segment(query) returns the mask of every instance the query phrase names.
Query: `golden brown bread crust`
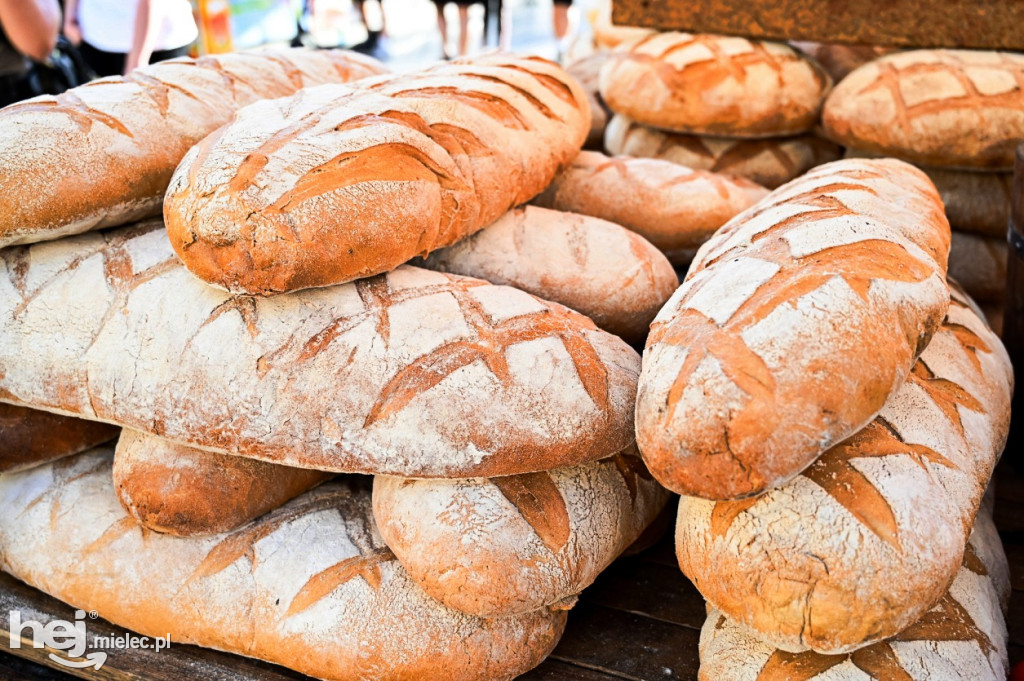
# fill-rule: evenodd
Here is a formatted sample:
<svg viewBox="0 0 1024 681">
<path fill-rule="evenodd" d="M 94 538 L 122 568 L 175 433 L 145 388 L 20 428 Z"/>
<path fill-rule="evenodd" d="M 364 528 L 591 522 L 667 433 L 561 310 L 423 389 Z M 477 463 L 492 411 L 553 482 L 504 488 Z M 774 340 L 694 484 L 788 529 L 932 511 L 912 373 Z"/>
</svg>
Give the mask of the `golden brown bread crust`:
<svg viewBox="0 0 1024 681">
<path fill-rule="evenodd" d="M 694 134 L 750 138 L 785 136 L 809 131 L 817 122 L 822 102 L 832 82 L 819 65 L 785 44 L 714 35 L 664 32 L 621 46 L 613 51 L 601 72 L 600 91 L 604 100 L 613 111 L 650 126 Z"/>
<path fill-rule="evenodd" d="M 112 425 L 65 416 L 0 402 L 0 473 L 19 470 L 82 452 L 114 439 L 118 434 L 119 428 Z"/>
<path fill-rule="evenodd" d="M 391 270 L 412 258 L 449 245 L 478 230 L 542 191 L 558 170 L 579 151 L 589 128 L 589 105 L 577 82 L 555 64 L 542 59 L 490 54 L 470 61 L 446 63 L 422 72 L 366 82 L 356 91 L 342 85 L 311 88 L 292 98 L 258 103 L 240 111 L 233 122 L 194 147 L 176 171 L 165 200 L 165 217 L 171 243 L 188 268 L 201 279 L 231 291 L 265 295 L 346 282 Z"/>
<path fill-rule="evenodd" d="M 234 532 L 210 537 L 175 538 L 150 532 L 123 513 L 111 483 L 111 451 L 104 448 L 21 473 L 0 476 L 0 514 L 19 521 L 0 524 L 0 569 L 55 597 L 146 636 L 169 636 L 177 644 L 195 644 L 266 660 L 318 678 L 336 681 L 417 681 L 440 678 L 462 681 L 509 680 L 537 665 L 553 649 L 565 626 L 565 613 L 543 610 L 516 617 L 485 619 L 470 617 L 440 605 L 415 585 L 381 539 L 372 520 L 370 492 L 348 481 L 329 482 Z"/>
<path fill-rule="evenodd" d="M 784 186 L 725 226 L 700 249 L 685 281 L 654 321 L 644 354 L 636 410 L 637 442 L 651 471 L 663 485 L 678 492 L 711 499 L 746 497 L 780 484 L 810 465 L 820 453 L 865 426 L 900 385 L 946 313 L 948 298 L 945 275 L 950 233 L 937 192 L 922 172 L 898 160 L 855 160 L 827 164 Z"/>
<path fill-rule="evenodd" d="M 242 53 L 170 61 L 140 68 L 125 77 L 106 78 L 72 89 L 60 95 L 39 97 L 0 109 L 0 246 L 53 239 L 94 229 L 124 224 L 160 213 L 162 199 L 175 167 L 191 146 L 225 123 L 238 108 L 263 98 L 283 97 L 307 86 L 352 80 L 386 72 L 385 67 L 374 59 L 349 52 L 292 49 Z"/>
<path fill-rule="evenodd" d="M 1024 138 L 1024 54 L 963 50 L 918 50 L 886 56 L 860 67 L 840 83 L 828 97 L 822 114 L 825 133 L 834 141 L 848 147 L 894 156 L 927 166 L 996 170 L 1012 170 L 1015 146 Z"/>
<path fill-rule="evenodd" d="M 605 132 L 605 147 L 609 154 L 660 159 L 673 162 L 697 170 L 706 170 L 748 179 L 771 190 L 792 180 L 818 165 L 836 160 L 841 156 L 838 146 L 829 141 L 810 134 L 793 137 L 760 139 L 756 140 L 701 136 L 660 130 L 637 123 L 625 116 L 616 113 L 608 123 Z"/>
<path fill-rule="evenodd" d="M 573 62 L 566 67 L 566 71 L 579 82 L 589 101 L 591 118 L 590 130 L 584 145 L 588 149 L 600 149 L 603 142 L 606 124 L 613 114 L 601 98 L 599 90 L 599 79 L 600 69 L 607 60 L 609 52 L 601 50 Z"/>
<path fill-rule="evenodd" d="M 161 438 L 125 428 L 116 446 L 113 468 L 113 480 L 122 508 L 140 524 L 154 531 L 181 536 L 209 535 L 232 531 L 332 477 L 333 473 L 279 465 L 247 458 L 208 452 L 169 442 Z"/>
<path fill-rule="evenodd" d="M 1005 238 L 992 238 L 961 232 L 954 230 L 952 234 L 948 273 L 950 277 L 957 281 L 974 300 L 983 304 L 1001 304 L 1005 299 L 1007 287 L 1007 268 L 1008 246 Z"/>
<path fill-rule="evenodd" d="M 676 265 L 688 263 L 694 251 L 731 218 L 767 196 L 767 190 L 749 181 L 705 171 L 695 171 L 666 161 L 626 157 L 609 157 L 598 152 L 587 151 L 579 154 L 534 201 L 536 205 L 592 216 L 613 222 L 635 232 L 661 250 Z"/>
</svg>

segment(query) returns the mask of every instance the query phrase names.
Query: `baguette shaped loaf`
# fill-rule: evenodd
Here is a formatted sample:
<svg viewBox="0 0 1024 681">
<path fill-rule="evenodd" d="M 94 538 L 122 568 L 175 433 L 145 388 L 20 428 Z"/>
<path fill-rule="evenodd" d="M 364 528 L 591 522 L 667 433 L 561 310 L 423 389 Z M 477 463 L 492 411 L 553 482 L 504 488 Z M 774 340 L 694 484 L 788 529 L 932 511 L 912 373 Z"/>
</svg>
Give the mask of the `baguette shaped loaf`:
<svg viewBox="0 0 1024 681">
<path fill-rule="evenodd" d="M 663 160 L 623 157 L 609 157 L 598 152 L 585 151 L 569 165 L 533 203 L 546 207 L 598 217 L 621 225 L 639 234 L 663 251 L 673 264 L 688 264 L 695 250 L 730 219 L 766 196 L 768 192 L 762 187 L 745 180 L 687 168 Z"/>
<path fill-rule="evenodd" d="M 700 249 L 685 281 L 655 319 L 645 350 L 636 411 L 638 445 L 655 478 L 674 492 L 722 500 L 753 495 L 791 479 L 829 448 L 868 424 L 901 384 L 947 311 L 948 301 L 945 270 L 950 234 L 937 192 L 921 171 L 901 161 L 856 159 L 824 165 L 779 189 L 753 208 L 737 216 Z"/>
<path fill-rule="evenodd" d="M 1024 137 L 1024 54 L 968 50 L 917 50 L 890 55 L 867 64 L 852 72 L 828 97 L 823 114 L 823 123 L 826 134 L 837 143 L 857 149 L 898 156 L 912 162 L 930 166 L 996 170 L 1012 170 L 1014 149 Z"/>
<path fill-rule="evenodd" d="M 1008 246 L 1005 238 L 991 238 L 974 234 L 958 232 L 954 229 L 952 236 L 948 272 L 949 276 L 958 282 L 971 297 L 980 303 L 1003 303 L 1006 294 Z"/>
<path fill-rule="evenodd" d="M 287 466 L 236 456 L 214 453 L 172 443 L 160 437 L 125 428 L 117 443 L 113 465 L 114 486 L 123 509 L 140 524 L 154 531 L 181 536 L 209 535 L 232 531 L 332 477 L 331 473 Z"/>
<path fill-rule="evenodd" d="M 475 277 L 497 284 L 510 285 L 545 299 L 565 305 L 589 317 L 601 328 L 624 339 L 634 346 L 642 346 L 652 320 L 680 283 L 671 264 L 661 252 L 642 237 L 616 224 L 593 217 L 530 206 L 514 209 L 485 229 L 450 247 L 432 253 L 422 264 L 429 269 Z"/>
<path fill-rule="evenodd" d="M 612 110 L 649 126 L 689 133 L 747 138 L 785 136 L 806 132 L 814 126 L 831 81 L 818 64 L 784 44 L 717 35 L 663 32 L 620 46 L 613 51 L 601 72 L 599 92 Z"/>
<path fill-rule="evenodd" d="M 202 284 L 180 264 L 158 222 L 0 252 L 0 400 L 119 424 L 191 446 L 294 466 L 339 472 L 386 473 L 416 477 L 502 475 L 540 470 L 608 457 L 630 444 L 639 356 L 621 340 L 599 330 L 582 315 L 511 288 L 410 267 L 356 283 L 270 299 L 231 295 Z"/>
<path fill-rule="evenodd" d="M 233 122 L 195 147 L 178 167 L 165 199 L 165 214 L 170 240 L 188 268 L 203 280 L 228 290 L 263 295 L 346 282 L 392 270 L 411 258 L 451 244 L 492 223 L 511 208 L 536 196 L 580 149 L 589 128 L 589 106 L 580 85 L 556 64 L 537 58 L 491 55 L 468 61 L 443 64 L 420 73 L 377 80 L 356 90 L 342 86 L 313 87 L 290 99 L 261 102 L 241 110 Z"/>
<path fill-rule="evenodd" d="M 754 140 L 703 136 L 663 131 L 636 123 L 627 117 L 616 113 L 607 124 L 605 134 L 605 148 L 610 154 L 667 160 L 697 170 L 706 170 L 745 178 L 765 187 L 774 189 L 806 172 L 812 167 L 836 160 L 840 157 L 839 146 L 810 134 L 791 137 Z"/>
<path fill-rule="evenodd" d="M 378 61 L 355 53 L 296 49 L 241 53 L 170 61 L 140 68 L 125 77 L 104 78 L 72 89 L 61 95 L 40 97 L 0 109 L 0 246 L 47 240 L 158 215 L 173 171 L 191 146 L 228 121 L 237 109 L 260 99 L 288 96 L 305 86 L 354 80 L 387 71 Z"/>
<path fill-rule="evenodd" d="M 456 480 L 414 480 L 382 475 L 375 477 L 373 499 L 375 520 L 384 539 L 411 576 L 428 594 L 448 606 L 468 614 L 487 617 L 515 615 L 546 607 L 572 607 L 576 595 L 585 588 L 644 531 L 665 505 L 670 494 L 651 478 L 634 446 L 606 460 L 526 475 Z"/>
<path fill-rule="evenodd" d="M 810 468 L 786 485 L 749 500 L 712 502 L 686 496 L 681 500 L 677 525 L 677 552 L 681 567 L 711 604 L 773 645 L 792 652 L 808 648 L 825 653 L 844 653 L 899 633 L 935 604 L 956 574 L 972 523 L 1007 435 L 1013 371 L 1000 341 L 957 292 L 947 320 L 923 354 L 906 382 L 869 426 L 820 457 Z"/>
<path fill-rule="evenodd" d="M 537 665 L 553 648 L 564 628 L 564 613 L 539 611 L 515 618 L 487 620 L 467 616 L 438 604 L 414 584 L 380 538 L 372 519 L 370 493 L 342 482 L 328 483 L 235 532 L 204 538 L 179 538 L 149 532 L 123 513 L 111 484 L 111 451 L 105 448 L 28 471 L 0 476 L 0 510 L 9 521 L 0 526 L 0 569 L 77 608 L 95 611 L 111 622 L 151 637 L 169 634 L 174 643 L 190 643 L 267 660 L 319 678 L 336 680 L 509 679 Z"/>
<path fill-rule="evenodd" d="M 846 654 L 826 655 L 810 651 L 792 654 L 760 640 L 716 610 L 711 609 L 701 634 L 699 681 L 863 681 L 868 678 L 901 681 L 1005 681 L 1009 672 L 1006 623 L 1000 608 L 999 592 L 1010 588 L 1006 559 L 992 520 L 983 512 L 978 518 L 962 563 L 955 580 L 938 604 L 905 630 L 891 638 Z"/>
<path fill-rule="evenodd" d="M 600 69 L 608 59 L 608 51 L 600 50 L 573 62 L 566 67 L 567 72 L 578 81 L 586 95 L 590 106 L 591 121 L 590 128 L 585 144 L 585 148 L 600 149 L 602 145 L 607 123 L 612 114 L 601 98 L 599 90 L 599 79 Z"/>
<path fill-rule="evenodd" d="M 69 417 L 11 404 L 0 403 L 0 472 L 16 471 L 82 452 L 114 439 L 120 430 L 112 425 Z"/>
</svg>

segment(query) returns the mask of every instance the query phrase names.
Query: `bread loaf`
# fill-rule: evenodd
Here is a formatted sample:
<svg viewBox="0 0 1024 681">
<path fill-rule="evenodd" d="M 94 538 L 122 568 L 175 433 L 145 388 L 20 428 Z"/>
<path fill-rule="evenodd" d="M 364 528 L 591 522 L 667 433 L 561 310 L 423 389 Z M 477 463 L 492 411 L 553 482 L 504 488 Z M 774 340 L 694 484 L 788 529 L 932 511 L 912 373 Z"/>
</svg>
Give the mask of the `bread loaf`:
<svg viewBox="0 0 1024 681">
<path fill-rule="evenodd" d="M 334 82 L 344 82 L 384 72 L 386 68 L 374 59 L 349 52 L 294 49 L 243 53 L 174 60 L 140 68 L 124 77 L 106 78 L 72 89 L 60 95 L 39 97 L 0 109 L 0 246 L 46 240 L 157 215 L 173 171 L 190 147 L 228 121 L 237 109 L 260 99 L 289 96 L 302 87 Z"/>
<path fill-rule="evenodd" d="M 123 509 L 140 524 L 154 531 L 181 536 L 209 535 L 232 531 L 332 477 L 331 473 L 279 465 L 247 458 L 214 453 L 174 444 L 158 437 L 126 429 L 118 440 L 113 466 L 114 486 Z"/>
<path fill-rule="evenodd" d="M 495 221 L 508 210 L 538 194 L 581 147 L 589 128 L 589 106 L 579 84 L 557 65 L 542 59 L 490 54 L 472 61 L 446 63 L 416 74 L 378 80 L 355 91 L 341 85 L 307 89 L 293 98 L 261 102 L 239 111 L 233 122 L 195 147 L 177 169 L 165 199 L 165 217 L 172 244 L 188 268 L 206 282 L 237 292 L 268 294 L 346 282 L 392 270 L 409 259 L 449 245 Z"/>
<path fill-rule="evenodd" d="M 513 210 L 485 229 L 450 247 L 432 253 L 422 264 L 430 269 L 480 278 L 495 284 L 511 285 L 545 299 L 565 305 L 589 317 L 601 328 L 624 339 L 634 346 L 642 346 L 653 318 L 679 285 L 678 278 L 670 263 L 660 251 L 641 237 L 618 225 L 596 218 L 526 205 Z"/>
<path fill-rule="evenodd" d="M 956 292 L 946 322 L 924 352 L 906 382 L 869 426 L 821 456 L 811 467 L 789 483 L 760 496 L 744 500 L 711 502 L 690 497 L 681 498 L 677 528 L 677 552 L 681 567 L 711 604 L 770 644 L 794 652 L 808 648 L 824 653 L 845 653 L 894 635 L 915 621 L 941 598 L 958 569 L 972 524 L 1008 433 L 1013 375 L 1002 343 Z"/>
<path fill-rule="evenodd" d="M 573 62 L 566 67 L 567 72 L 577 79 L 587 97 L 590 107 L 591 120 L 589 132 L 585 142 L 585 148 L 600 149 L 604 138 L 605 128 L 610 117 L 611 113 L 600 97 L 599 86 L 599 77 L 600 69 L 607 60 L 608 51 L 601 50 Z"/>
<path fill-rule="evenodd" d="M 118 428 L 111 425 L 64 416 L 0 402 L 0 473 L 24 469 L 90 449 L 118 437 Z"/>
<path fill-rule="evenodd" d="M 928 166 L 1005 170 L 1012 169 L 1014 149 L 1024 137 L 1024 54 L 967 50 L 917 50 L 889 55 L 860 67 L 840 83 L 829 96 L 823 111 L 823 123 L 826 134 L 837 143 L 858 149 L 891 155 Z"/>
<path fill-rule="evenodd" d="M 612 21 L 612 0 L 600 0 L 597 10 L 592 19 L 593 38 L 598 47 L 604 49 L 611 49 L 621 44 L 631 42 L 655 33 L 653 29 L 631 26 L 616 25 Z"/>
<path fill-rule="evenodd" d="M 937 605 L 904 631 L 894 637 L 847 654 L 825 655 L 815 652 L 789 653 L 762 642 L 716 610 L 711 610 L 701 633 L 699 681 L 862 681 L 867 678 L 900 681 L 1005 681 L 1009 672 L 1006 623 L 999 607 L 998 590 L 1009 589 L 1006 559 L 991 519 L 982 514 L 977 519 L 971 541 L 955 580 Z M 986 534 L 978 534 L 982 527 L 988 528 Z"/>
<path fill-rule="evenodd" d="M 647 125 L 686 133 L 751 138 L 783 136 L 807 132 L 817 123 L 822 101 L 832 83 L 819 65 L 784 44 L 717 35 L 666 32 L 652 34 L 640 40 L 618 46 L 602 69 L 600 80 L 600 94 L 612 110 Z"/>
<path fill-rule="evenodd" d="M 412 477 L 487 476 L 532 472 L 611 456 L 631 442 L 639 356 L 621 340 L 599 330 L 582 315 L 511 288 L 410 267 L 356 283 L 272 299 L 231 295 L 203 285 L 180 264 L 158 224 L 149 224 L 0 251 L 0 399 L 119 424 L 202 449 L 257 458 L 281 464 L 339 472 L 388 473 Z"/>
<path fill-rule="evenodd" d="M 598 217 L 621 225 L 639 234 L 663 251 L 674 264 L 688 264 L 694 250 L 730 219 L 767 195 L 765 189 L 748 181 L 681 167 L 667 161 L 621 157 L 612 158 L 597 152 L 582 152 L 533 203 L 541 206 Z"/>
<path fill-rule="evenodd" d="M 22 473 L 0 476 L 0 514 L 18 521 L 0 525 L 0 569 L 77 608 L 97 611 L 102 618 L 146 636 L 169 636 L 175 644 L 195 644 L 267 660 L 325 680 L 511 679 L 538 664 L 553 648 L 563 629 L 566 614 L 543 610 L 516 617 L 486 620 L 458 613 L 429 598 L 410 579 L 381 539 L 372 521 L 369 492 L 341 482 L 330 482 L 237 531 L 206 538 L 171 537 L 149 532 L 125 515 L 112 488 L 110 449 L 94 451 Z"/>
<path fill-rule="evenodd" d="M 892 52 L 894 48 L 865 45 L 848 45 L 836 43 L 800 42 L 792 41 L 791 45 L 816 61 L 835 82 L 839 82 L 852 71 L 861 66 L 880 57 Z"/>
<path fill-rule="evenodd" d="M 412 579 L 430 595 L 446 605 L 469 614 L 488 617 L 513 615 L 547 607 L 572 607 L 576 595 L 586 587 L 653 521 L 668 500 L 668 492 L 652 480 L 634 447 L 606 460 L 544 472 L 488 479 L 415 480 L 386 476 L 375 477 L 373 497 L 374 515 L 384 541 L 394 551 Z"/>
<path fill-rule="evenodd" d="M 663 131 L 636 123 L 627 117 L 616 113 L 607 124 L 605 134 L 605 147 L 609 154 L 661 159 L 672 162 L 697 170 L 707 170 L 746 178 L 760 185 L 773 189 L 801 175 L 814 166 L 836 160 L 840 157 L 839 148 L 833 143 L 812 135 L 754 140 L 701 136 Z"/>
<path fill-rule="evenodd" d="M 713 499 L 746 497 L 779 485 L 807 467 L 825 450 L 852 435 L 870 422 L 901 384 L 944 316 L 948 303 L 945 270 L 950 234 L 938 195 L 922 172 L 897 160 L 843 160 L 820 167 L 781 188 L 753 208 L 737 216 L 700 249 L 686 279 L 652 325 L 643 360 L 636 412 L 637 442 L 652 473 L 664 485 L 677 492 Z"/>
<path fill-rule="evenodd" d="M 970 296 L 980 303 L 1002 303 L 1005 299 L 1007 283 L 1007 266 L 1008 248 L 1006 238 L 993 238 L 960 232 L 953 230 L 949 259 L 948 275 L 959 283 Z"/>
</svg>

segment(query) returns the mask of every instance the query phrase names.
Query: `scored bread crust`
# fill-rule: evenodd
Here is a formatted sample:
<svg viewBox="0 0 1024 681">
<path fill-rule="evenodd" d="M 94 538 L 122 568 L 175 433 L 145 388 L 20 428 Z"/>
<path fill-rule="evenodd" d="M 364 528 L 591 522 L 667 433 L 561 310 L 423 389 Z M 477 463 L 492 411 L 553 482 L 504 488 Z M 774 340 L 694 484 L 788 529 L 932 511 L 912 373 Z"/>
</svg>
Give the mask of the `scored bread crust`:
<svg viewBox="0 0 1024 681">
<path fill-rule="evenodd" d="M 1004 681 L 1009 671 L 1006 624 L 1000 608 L 1000 593 L 1010 590 L 1008 566 L 995 526 L 987 512 L 982 511 L 976 519 L 968 548 L 955 580 L 938 604 L 902 632 L 887 640 L 842 655 L 826 655 L 812 651 L 789 653 L 762 641 L 712 607 L 701 633 L 699 681 L 793 681 L 795 673 L 801 681 L 861 681 L 866 678 L 908 681 L 950 681 L 954 679 L 970 679 L 974 681 Z"/>
<path fill-rule="evenodd" d="M 939 600 L 957 572 L 971 526 L 1008 433 L 1013 376 L 1006 350 L 962 294 L 955 290 L 947 321 L 935 335 L 905 383 L 869 426 L 821 456 L 813 465 L 786 485 L 747 500 L 711 502 L 690 497 L 681 498 L 677 527 L 677 553 L 681 567 L 711 604 L 770 643 L 789 652 L 812 649 L 825 654 L 844 653 L 894 635 L 911 624 Z"/>
<path fill-rule="evenodd" d="M 971 169 L 1012 170 L 1015 147 L 1024 136 L 1024 55 L 1002 52 L 966 50 L 916 50 L 886 56 L 865 65 L 848 75 L 829 95 L 823 111 L 823 124 L 826 134 L 839 144 L 861 150 L 896 156 L 922 165 Z"/>
<path fill-rule="evenodd" d="M 117 442 L 112 471 L 115 489 L 123 509 L 140 524 L 154 531 L 181 536 L 209 535 L 232 531 L 332 477 L 333 473 L 280 465 L 244 457 L 215 453 L 175 444 L 162 438 L 126 428 Z"/>
<path fill-rule="evenodd" d="M 418 585 L 445 605 L 476 616 L 508 616 L 550 606 L 571 608 L 577 594 L 585 588 L 644 531 L 665 505 L 670 495 L 648 473 L 634 446 L 606 460 L 520 476 L 450 480 L 416 480 L 387 476 L 375 477 L 373 499 L 375 518 L 383 538 Z"/>
<path fill-rule="evenodd" d="M 386 72 L 386 68 L 374 59 L 354 53 L 332 50 L 277 49 L 167 61 L 137 69 L 126 76 L 106 78 L 73 88 L 60 95 L 38 97 L 0 109 L 0 246 L 54 239 L 95 229 L 120 225 L 158 214 L 173 171 L 191 146 L 228 121 L 236 110 L 260 99 L 288 96 L 303 87 L 335 82 L 345 82 Z"/>
<path fill-rule="evenodd" d="M 269 298 L 230 295 L 201 283 L 180 264 L 158 222 L 0 251 L 0 400 L 115 423 L 165 437 L 177 443 L 289 465 L 340 472 L 383 473 L 419 477 L 505 476 L 608 457 L 632 442 L 632 418 L 640 357 L 624 341 L 600 330 L 580 314 L 512 288 L 406 266 L 385 275 L 346 285 Z"/>
<path fill-rule="evenodd" d="M 978 303 L 996 304 L 1004 302 L 1007 288 L 1007 270 L 1008 246 L 1005 238 L 991 238 L 974 234 L 964 233 L 953 230 L 952 235 L 948 273 Z"/>
<path fill-rule="evenodd" d="M 100 449 L 25 472 L 0 476 L 0 513 L 11 520 L 0 525 L 0 569 L 63 601 L 146 636 L 168 636 L 176 644 L 194 644 L 266 660 L 318 678 L 339 680 L 510 679 L 537 665 L 555 645 L 563 630 L 566 614 L 542 610 L 518 617 L 487 620 L 467 616 L 438 604 L 413 583 L 381 539 L 372 520 L 370 493 L 345 482 L 329 482 L 235 532 L 203 538 L 170 537 L 147 531 L 121 510 L 112 486 L 110 449 Z M 73 521 L 60 515 L 72 509 Z"/>
<path fill-rule="evenodd" d="M 754 207 L 734 218 L 700 249 L 686 279 L 654 321 L 645 351 L 636 407 L 637 443 L 653 475 L 672 491 L 713 499 L 740 498 L 782 484 L 812 463 L 824 451 L 869 423 L 901 384 L 947 311 L 948 297 L 945 275 L 950 233 L 937 192 L 920 170 L 897 160 L 856 160 L 829 163 L 778 189 Z"/>
<path fill-rule="evenodd" d="M 535 205 L 592 216 L 613 222 L 637 233 L 665 253 L 673 264 L 688 264 L 694 251 L 727 221 L 769 194 L 764 188 L 746 180 L 682 167 L 668 161 L 625 157 L 609 157 L 598 152 L 585 151 L 579 154 L 534 201 Z"/>
<path fill-rule="evenodd" d="M 637 123 L 625 116 L 616 113 L 607 124 L 605 131 L 605 148 L 610 154 L 667 160 L 697 170 L 706 170 L 745 178 L 772 190 L 803 174 L 815 166 L 840 159 L 839 147 L 831 142 L 811 134 L 790 137 L 753 140 L 693 135 L 660 130 Z"/>
<path fill-rule="evenodd" d="M 678 278 L 671 264 L 659 250 L 640 236 L 616 224 L 593 217 L 524 205 L 511 211 L 490 226 L 450 247 L 433 252 L 420 264 L 429 269 L 479 278 L 493 283 L 513 286 L 544 299 L 559 303 L 590 317 L 598 326 L 636 346 L 642 346 L 652 320 L 678 286 Z"/>
<path fill-rule="evenodd" d="M 12 404 L 0 403 L 0 472 L 15 471 L 82 452 L 114 439 L 120 430 L 113 425 L 64 416 Z"/>
<path fill-rule="evenodd" d="M 600 91 L 603 99 L 613 111 L 650 126 L 695 134 L 748 138 L 784 136 L 807 132 L 816 124 L 823 100 L 832 82 L 818 64 L 785 44 L 718 35 L 661 32 L 621 46 L 612 52 L 601 72 Z"/>
<path fill-rule="evenodd" d="M 242 109 L 231 123 L 195 146 L 177 168 L 167 193 L 164 212 L 171 243 L 188 268 L 203 280 L 231 291 L 265 295 L 346 282 L 392 270 L 415 256 L 421 256 L 468 236 L 539 193 L 579 150 L 589 131 L 589 106 L 580 85 L 556 64 L 540 59 L 491 54 L 469 61 L 443 64 L 421 72 L 365 82 L 355 89 L 343 85 L 309 88 L 292 98 L 261 102 Z"/>
</svg>

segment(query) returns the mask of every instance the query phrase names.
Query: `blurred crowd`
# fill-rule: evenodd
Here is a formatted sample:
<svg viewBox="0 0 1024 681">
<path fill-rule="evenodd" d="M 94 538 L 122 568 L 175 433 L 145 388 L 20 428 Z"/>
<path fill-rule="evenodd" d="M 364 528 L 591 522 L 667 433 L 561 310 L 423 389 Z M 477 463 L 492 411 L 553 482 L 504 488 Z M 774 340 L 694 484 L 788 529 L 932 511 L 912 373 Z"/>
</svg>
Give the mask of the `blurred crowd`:
<svg viewBox="0 0 1024 681">
<path fill-rule="evenodd" d="M 346 47 L 370 53 L 399 69 L 416 67 L 439 58 L 447 59 L 493 48 L 525 50 L 560 60 L 568 46 L 581 2 L 573 9 L 573 0 L 277 0 L 0 0 L 0 106 L 41 94 L 56 94 L 94 78 L 124 74 L 139 66 L 186 55 L 224 52 L 267 44 L 289 44 L 323 48 Z"/>
</svg>

